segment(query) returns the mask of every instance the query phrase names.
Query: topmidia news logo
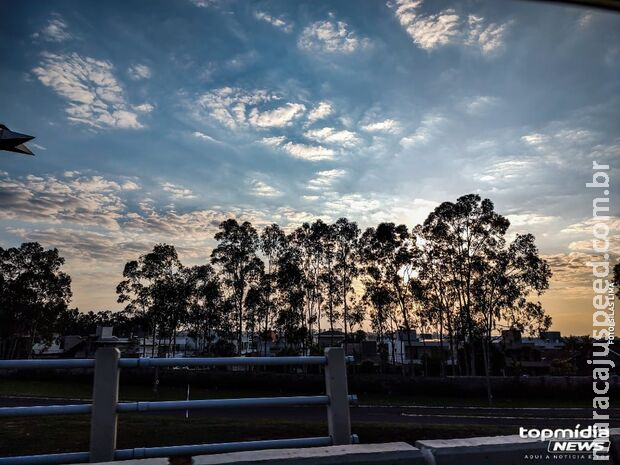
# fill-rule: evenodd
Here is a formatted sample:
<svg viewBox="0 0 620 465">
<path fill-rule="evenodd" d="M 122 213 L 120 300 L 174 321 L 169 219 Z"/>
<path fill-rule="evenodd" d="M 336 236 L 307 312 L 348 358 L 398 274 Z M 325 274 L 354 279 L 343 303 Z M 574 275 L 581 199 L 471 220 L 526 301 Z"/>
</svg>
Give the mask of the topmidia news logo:
<svg viewBox="0 0 620 465">
<path fill-rule="evenodd" d="M 529 429 L 520 426 L 519 437 L 526 439 L 538 439 L 541 441 L 548 441 L 547 452 L 556 454 L 560 453 L 585 454 L 599 456 L 608 454 L 610 446 L 609 431 L 605 428 L 599 428 L 597 425 L 580 428 L 579 424 L 573 429 L 569 428 L 547 429 L 539 429 L 535 428 Z"/>
</svg>

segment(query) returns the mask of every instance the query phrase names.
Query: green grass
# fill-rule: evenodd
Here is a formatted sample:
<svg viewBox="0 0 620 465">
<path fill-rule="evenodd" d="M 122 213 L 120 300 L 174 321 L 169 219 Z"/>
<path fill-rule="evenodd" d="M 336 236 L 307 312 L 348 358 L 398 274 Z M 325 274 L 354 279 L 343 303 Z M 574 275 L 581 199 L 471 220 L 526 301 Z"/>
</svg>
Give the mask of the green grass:
<svg viewBox="0 0 620 465">
<path fill-rule="evenodd" d="M 118 448 L 148 447 L 181 444 L 190 444 L 313 436 L 323 436 L 328 433 L 325 419 L 297 421 L 272 417 L 258 418 L 252 415 L 249 419 L 227 416 L 226 411 L 214 411 L 212 415 L 190 416 L 187 420 L 181 415 L 159 415 L 125 414 L 119 416 Z M 26 417 L 5 418 L 0 421 L 0 455 L 49 453 L 72 451 L 86 451 L 88 447 L 90 424 L 90 416 L 72 416 Z M 352 429 L 363 443 L 403 441 L 412 444 L 419 439 L 432 439 L 514 434 L 514 427 L 451 424 L 441 425 L 417 425 L 413 423 L 392 423 L 366 420 L 352 423 Z M 49 380 L 0 379 L 0 397 L 9 396 L 90 399 L 92 386 L 87 382 Z M 361 404 L 394 405 L 443 405 L 466 406 L 487 405 L 483 399 L 445 398 L 425 396 L 403 396 L 370 395 L 359 398 Z M 156 393 L 146 385 L 122 385 L 120 393 L 121 400 L 157 400 L 186 399 L 186 387 L 161 385 Z M 191 399 L 211 398 L 273 396 L 281 393 L 259 391 L 252 389 L 218 390 L 195 387 L 191 391 Z M 548 402 L 511 402 L 503 400 L 496 402 L 498 406 L 518 407 L 529 406 L 551 406 Z M 556 406 L 565 404 L 554 402 Z"/>
<path fill-rule="evenodd" d="M 321 436 L 327 435 L 326 422 L 294 422 L 268 418 L 250 421 L 227 420 L 225 416 L 196 417 L 187 419 L 177 416 L 127 414 L 119 417 L 118 448 L 148 447 L 181 444 L 191 444 L 283 438 Z M 31 418 L 6 419 L 0 424 L 0 455 L 24 455 L 88 450 L 90 417 L 81 416 L 41 417 L 35 421 Z M 514 428 L 506 427 L 462 425 L 416 425 L 397 423 L 391 424 L 364 421 L 352 424 L 352 431 L 358 434 L 362 443 L 402 441 L 412 444 L 419 439 L 434 439 L 482 436 L 514 433 Z"/>
<path fill-rule="evenodd" d="M 92 395 L 92 384 L 73 382 L 67 383 L 57 380 L 33 380 L 9 379 L 0 381 L 0 396 L 39 397 L 55 398 L 90 399 Z M 160 385 L 155 393 L 152 387 L 141 385 L 121 385 L 119 395 L 120 399 L 125 401 L 174 400 L 186 400 L 187 392 L 187 387 Z M 190 390 L 190 398 L 195 399 L 252 397 L 273 396 L 274 392 L 244 389 L 233 390 L 229 389 L 224 390 L 210 389 L 193 386 Z"/>
<path fill-rule="evenodd" d="M 0 396 L 42 397 L 61 398 L 90 399 L 92 395 L 92 387 L 90 383 L 73 381 L 68 383 L 57 380 L 40 380 L 6 379 L 0 381 Z M 360 404 L 393 406 L 408 405 L 481 407 L 488 406 L 486 399 L 482 398 L 417 395 L 406 396 L 398 395 L 372 394 L 358 394 Z M 123 401 L 176 400 L 185 399 L 187 394 L 187 387 L 160 385 L 156 394 L 150 386 L 140 385 L 125 385 L 121 384 L 120 397 Z M 500 398 L 493 401 L 493 407 L 519 408 L 534 407 L 592 407 L 587 399 L 574 400 L 558 399 L 504 399 Z M 219 390 L 193 386 L 190 391 L 190 399 L 231 398 L 271 396 L 284 394 L 251 388 Z"/>
</svg>

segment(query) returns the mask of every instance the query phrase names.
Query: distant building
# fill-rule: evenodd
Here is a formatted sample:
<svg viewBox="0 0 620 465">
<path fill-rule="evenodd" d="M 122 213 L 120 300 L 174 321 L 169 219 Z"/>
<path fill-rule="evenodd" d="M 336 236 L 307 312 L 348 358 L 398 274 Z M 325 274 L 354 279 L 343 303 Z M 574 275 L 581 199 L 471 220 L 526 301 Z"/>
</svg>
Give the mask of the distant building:
<svg viewBox="0 0 620 465">
<path fill-rule="evenodd" d="M 502 331 L 501 339 L 497 341 L 503 349 L 505 363 L 504 374 L 509 375 L 525 374 L 534 375 L 559 374 L 555 372 L 554 367 L 560 368 L 565 366 L 571 355 L 565 351 L 565 344 L 561 338 L 561 333 L 555 331 L 543 333 L 541 338 L 523 338 L 521 332 L 515 329 Z"/>
</svg>

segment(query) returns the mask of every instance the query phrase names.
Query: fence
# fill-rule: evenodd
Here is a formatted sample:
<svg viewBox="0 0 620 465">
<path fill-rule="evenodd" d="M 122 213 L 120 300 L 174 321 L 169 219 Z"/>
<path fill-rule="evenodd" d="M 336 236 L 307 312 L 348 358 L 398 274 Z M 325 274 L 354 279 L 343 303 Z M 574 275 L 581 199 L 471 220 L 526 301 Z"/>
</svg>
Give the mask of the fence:
<svg viewBox="0 0 620 465">
<path fill-rule="evenodd" d="M 348 394 L 346 367 L 347 359 L 342 348 L 327 348 L 324 356 L 284 357 L 175 358 L 152 358 L 122 359 L 117 348 L 102 348 L 97 351 L 95 359 L 35 360 L 0 360 L 0 369 L 75 368 L 94 368 L 93 396 L 92 404 L 9 407 L 0 407 L 0 417 L 81 414 L 91 414 L 90 452 L 78 452 L 22 456 L 0 457 L 0 465 L 49 465 L 65 463 L 101 462 L 117 460 L 205 454 L 280 448 L 325 446 L 357 443 L 357 437 L 351 434 L 349 404 L 357 398 Z M 288 406 L 293 405 L 326 405 L 329 436 L 302 438 L 142 448 L 116 450 L 117 426 L 118 413 L 244 407 Z M 270 366 L 274 365 L 324 365 L 325 371 L 326 395 L 204 400 L 138 402 L 118 402 L 120 368 L 192 366 Z"/>
</svg>

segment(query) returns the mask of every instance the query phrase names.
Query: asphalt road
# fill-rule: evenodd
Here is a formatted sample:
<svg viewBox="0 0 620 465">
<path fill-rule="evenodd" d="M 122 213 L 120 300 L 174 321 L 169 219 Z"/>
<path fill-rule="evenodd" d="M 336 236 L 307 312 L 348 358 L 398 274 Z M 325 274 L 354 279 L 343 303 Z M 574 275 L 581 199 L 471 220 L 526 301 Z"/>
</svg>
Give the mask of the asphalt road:
<svg viewBox="0 0 620 465">
<path fill-rule="evenodd" d="M 388 424 L 403 423 L 434 425 L 490 425 L 534 427 L 574 427 L 577 423 L 583 426 L 592 423 L 592 410 L 585 408 L 511 408 L 412 406 L 379 406 L 363 405 L 351 407 L 351 419 L 354 424 L 363 422 Z M 259 422 L 269 417 L 286 421 L 322 422 L 326 420 L 325 407 L 262 407 L 260 408 L 190 410 L 189 416 L 208 416 L 214 419 L 220 418 L 252 421 Z M 0 397 L 0 407 L 38 405 L 55 405 L 85 403 L 85 401 L 66 399 L 10 397 Z M 620 409 L 609 409 L 610 427 L 620 427 Z M 144 414 L 185 416 L 185 410 L 164 412 L 149 412 Z"/>
</svg>

